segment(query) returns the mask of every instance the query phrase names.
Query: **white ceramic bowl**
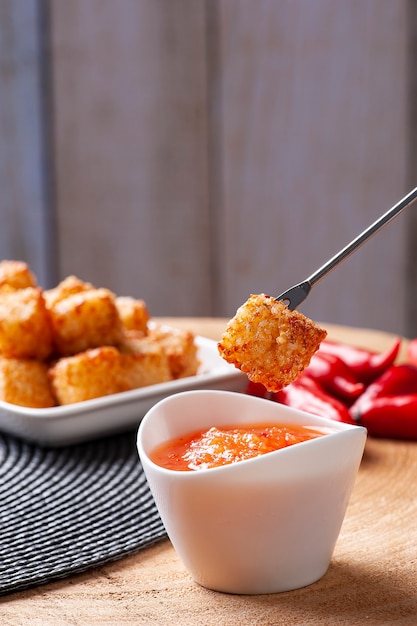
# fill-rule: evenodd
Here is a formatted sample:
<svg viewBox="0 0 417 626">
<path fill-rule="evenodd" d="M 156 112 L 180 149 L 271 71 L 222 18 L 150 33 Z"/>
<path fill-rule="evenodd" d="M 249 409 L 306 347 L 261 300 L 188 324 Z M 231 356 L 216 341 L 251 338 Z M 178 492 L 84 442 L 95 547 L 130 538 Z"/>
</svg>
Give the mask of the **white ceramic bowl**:
<svg viewBox="0 0 417 626">
<path fill-rule="evenodd" d="M 210 589 L 237 594 L 260 594 L 286 591 L 312 584 L 323 576 L 329 565 L 364 449 L 367 434 L 364 428 L 333 422 L 263 399 L 233 392 L 204 390 L 180 393 L 160 401 L 145 416 L 138 430 L 138 452 L 149 484 L 168 535 L 179 556 L 196 582 Z M 149 456 L 152 450 L 163 442 L 200 429 L 258 423 L 289 423 L 321 427 L 331 434 L 248 460 L 216 468 L 194 471 L 172 471 L 156 465 Z"/>
</svg>

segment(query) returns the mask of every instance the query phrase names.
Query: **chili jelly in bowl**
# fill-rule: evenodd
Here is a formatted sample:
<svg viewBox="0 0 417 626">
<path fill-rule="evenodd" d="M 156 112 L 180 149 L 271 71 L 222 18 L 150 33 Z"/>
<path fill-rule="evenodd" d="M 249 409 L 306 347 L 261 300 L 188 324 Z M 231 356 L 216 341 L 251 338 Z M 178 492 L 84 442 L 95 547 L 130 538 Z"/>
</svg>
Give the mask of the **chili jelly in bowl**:
<svg viewBox="0 0 417 626">
<path fill-rule="evenodd" d="M 196 582 L 212 590 L 240 594 L 260 594 L 287 591 L 309 585 L 322 577 L 328 568 L 343 520 L 365 445 L 367 431 L 363 428 L 330 421 L 268 400 L 233 392 L 200 390 L 175 394 L 161 401 L 149 410 L 140 424 L 137 441 L 139 455 L 151 490 L 168 535 L 181 560 Z M 290 437 L 308 434 L 308 439 L 274 451 L 263 449 L 263 453 L 244 460 L 230 459 L 224 442 L 230 434 L 238 459 L 242 456 L 241 445 L 246 436 L 250 447 L 263 448 L 266 433 L 277 432 L 284 424 Z M 177 469 L 167 467 L 167 458 L 177 454 L 180 441 L 186 450 L 190 436 L 207 432 L 206 447 L 198 461 L 191 453 L 188 466 L 174 464 Z M 215 462 L 219 450 L 228 460 L 226 464 Z M 234 439 L 230 432 L 239 433 Z M 198 442 L 191 450 L 198 450 Z"/>
</svg>

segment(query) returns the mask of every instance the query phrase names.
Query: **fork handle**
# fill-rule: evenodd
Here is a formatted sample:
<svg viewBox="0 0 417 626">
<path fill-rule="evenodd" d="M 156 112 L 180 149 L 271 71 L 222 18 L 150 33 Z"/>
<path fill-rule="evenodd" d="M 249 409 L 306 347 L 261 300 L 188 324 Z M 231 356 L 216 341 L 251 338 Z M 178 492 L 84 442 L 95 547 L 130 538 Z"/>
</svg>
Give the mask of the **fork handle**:
<svg viewBox="0 0 417 626">
<path fill-rule="evenodd" d="M 406 208 L 417 199 L 417 187 L 411 191 L 401 200 L 378 219 L 344 248 L 313 273 L 306 281 L 311 287 L 317 283 L 329 273 L 338 265 L 352 254 L 357 249 L 402 212 Z"/>
</svg>

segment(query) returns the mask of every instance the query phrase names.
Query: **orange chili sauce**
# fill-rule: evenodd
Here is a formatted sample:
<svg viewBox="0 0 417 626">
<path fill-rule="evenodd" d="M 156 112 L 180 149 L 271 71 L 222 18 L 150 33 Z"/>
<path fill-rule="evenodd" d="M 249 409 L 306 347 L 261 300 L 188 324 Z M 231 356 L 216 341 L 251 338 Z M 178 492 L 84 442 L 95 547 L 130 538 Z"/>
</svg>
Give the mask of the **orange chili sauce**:
<svg viewBox="0 0 417 626">
<path fill-rule="evenodd" d="M 208 430 L 197 431 L 174 439 L 162 444 L 152 451 L 150 458 L 156 464 L 171 470 L 184 471 L 206 469 L 227 465 L 252 458 L 321 436 L 326 433 L 306 426 L 280 424 L 255 424 L 242 427 L 225 427 L 219 428 L 213 427 Z"/>
</svg>

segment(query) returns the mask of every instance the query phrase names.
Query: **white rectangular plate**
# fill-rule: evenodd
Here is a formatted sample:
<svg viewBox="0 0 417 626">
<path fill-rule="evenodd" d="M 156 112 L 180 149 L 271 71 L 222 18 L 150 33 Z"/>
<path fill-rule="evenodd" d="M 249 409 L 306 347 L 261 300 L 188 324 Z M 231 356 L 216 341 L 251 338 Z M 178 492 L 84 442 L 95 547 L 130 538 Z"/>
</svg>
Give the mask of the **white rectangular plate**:
<svg viewBox="0 0 417 626">
<path fill-rule="evenodd" d="M 55 446 L 69 445 L 136 428 L 145 414 L 155 403 L 172 394 L 188 390 L 201 389 L 216 389 L 243 392 L 247 385 L 247 376 L 223 360 L 218 353 L 216 341 L 196 336 L 200 366 L 196 376 L 189 377 L 73 404 L 44 409 L 35 409 L 23 407 L 0 401 L 0 430 L 27 440 L 44 445 Z"/>
</svg>

